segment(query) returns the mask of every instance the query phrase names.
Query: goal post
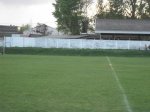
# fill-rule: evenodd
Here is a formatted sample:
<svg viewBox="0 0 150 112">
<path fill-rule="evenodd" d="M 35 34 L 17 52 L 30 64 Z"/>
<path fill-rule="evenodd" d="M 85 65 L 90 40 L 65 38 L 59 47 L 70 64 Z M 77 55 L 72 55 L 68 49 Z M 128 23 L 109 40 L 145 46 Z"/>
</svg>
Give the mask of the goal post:
<svg viewBox="0 0 150 112">
<path fill-rule="evenodd" d="M 0 54 L 4 55 L 5 53 L 5 37 L 0 37 Z"/>
</svg>

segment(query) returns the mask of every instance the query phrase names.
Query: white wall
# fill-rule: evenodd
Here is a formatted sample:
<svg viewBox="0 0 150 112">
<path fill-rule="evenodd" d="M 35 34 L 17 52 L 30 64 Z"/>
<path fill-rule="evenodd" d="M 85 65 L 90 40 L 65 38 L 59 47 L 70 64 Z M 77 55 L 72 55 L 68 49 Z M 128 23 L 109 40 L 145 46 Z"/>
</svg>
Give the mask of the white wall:
<svg viewBox="0 0 150 112">
<path fill-rule="evenodd" d="M 146 45 L 148 46 L 150 45 L 150 41 L 138 41 L 120 40 L 95 40 L 77 39 L 55 39 L 44 37 L 38 38 L 20 37 L 6 37 L 5 40 L 6 47 L 33 47 L 50 48 L 81 48 L 98 49 L 139 49 L 144 50 Z"/>
</svg>

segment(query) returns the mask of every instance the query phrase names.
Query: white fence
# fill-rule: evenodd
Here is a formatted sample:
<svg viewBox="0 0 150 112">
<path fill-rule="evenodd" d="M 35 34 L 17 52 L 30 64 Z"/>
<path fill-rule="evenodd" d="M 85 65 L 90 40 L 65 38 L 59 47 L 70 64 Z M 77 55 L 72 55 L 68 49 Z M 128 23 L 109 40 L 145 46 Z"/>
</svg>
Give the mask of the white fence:
<svg viewBox="0 0 150 112">
<path fill-rule="evenodd" d="M 1 37 L 0 39 L 0 47 L 2 47 L 4 43 L 3 39 Z"/>
<path fill-rule="evenodd" d="M 86 48 L 93 49 L 139 49 L 143 50 L 148 46 L 150 45 L 150 41 L 141 41 L 119 40 L 95 40 L 77 39 L 54 39 L 45 37 L 39 38 L 15 37 L 6 37 L 5 40 L 5 46 L 8 47 L 33 47 L 50 48 L 77 48 L 82 49 L 80 48 L 88 49 Z"/>
</svg>

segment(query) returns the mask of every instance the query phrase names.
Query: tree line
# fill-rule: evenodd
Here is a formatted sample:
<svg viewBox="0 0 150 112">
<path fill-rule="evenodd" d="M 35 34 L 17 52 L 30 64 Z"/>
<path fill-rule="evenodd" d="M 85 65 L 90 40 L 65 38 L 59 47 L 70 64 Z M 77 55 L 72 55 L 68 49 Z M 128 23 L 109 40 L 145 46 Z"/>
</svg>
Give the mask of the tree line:
<svg viewBox="0 0 150 112">
<path fill-rule="evenodd" d="M 149 19 L 150 17 L 150 0 L 108 0 L 108 4 L 104 4 L 103 0 L 98 0 L 98 4 L 97 9 L 98 9 L 97 16 L 98 18 L 102 18 L 119 19 Z"/>
<path fill-rule="evenodd" d="M 81 33 L 85 33 L 89 30 L 93 30 L 91 25 L 90 24 L 93 19 L 94 18 L 107 19 L 150 19 L 150 0 L 107 0 L 107 4 L 103 1 L 105 0 L 97 0 L 96 11 L 96 15 L 92 16 L 94 17 L 92 18 L 88 16 L 88 7 L 93 4 L 93 0 L 56 0 L 56 4 L 55 2 L 53 5 L 55 8 L 55 12 L 54 10 L 53 14 L 57 21 L 57 27 L 58 31 L 65 32 L 63 33 L 68 34 L 77 35 Z"/>
</svg>

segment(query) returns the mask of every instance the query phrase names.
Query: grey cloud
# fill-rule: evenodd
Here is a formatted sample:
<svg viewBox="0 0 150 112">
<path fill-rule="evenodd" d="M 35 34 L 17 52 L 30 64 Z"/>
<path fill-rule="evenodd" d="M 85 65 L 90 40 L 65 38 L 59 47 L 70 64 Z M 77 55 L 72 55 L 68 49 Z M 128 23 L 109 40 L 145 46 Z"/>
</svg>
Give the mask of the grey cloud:
<svg viewBox="0 0 150 112">
<path fill-rule="evenodd" d="M 1 3 L 5 5 L 29 5 L 42 4 L 48 3 L 52 3 L 56 0 L 0 0 L 0 4 Z"/>
</svg>

